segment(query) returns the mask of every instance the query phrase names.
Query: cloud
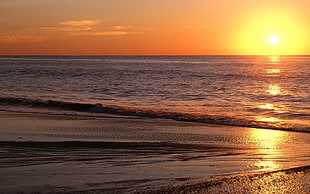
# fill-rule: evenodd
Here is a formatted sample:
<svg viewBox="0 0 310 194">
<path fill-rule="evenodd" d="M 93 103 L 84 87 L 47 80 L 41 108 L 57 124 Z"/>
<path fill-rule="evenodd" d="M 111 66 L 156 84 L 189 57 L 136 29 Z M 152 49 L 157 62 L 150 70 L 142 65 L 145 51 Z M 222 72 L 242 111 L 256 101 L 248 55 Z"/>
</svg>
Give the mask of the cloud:
<svg viewBox="0 0 310 194">
<path fill-rule="evenodd" d="M 136 34 L 140 32 L 130 31 L 91 31 L 89 32 L 72 32 L 67 34 L 67 35 L 72 36 L 117 36 L 121 35 Z"/>
<path fill-rule="evenodd" d="M 72 20 L 68 21 L 60 22 L 61 25 L 72 26 L 80 27 L 83 26 L 92 26 L 97 25 L 102 21 L 98 20 Z"/>
<path fill-rule="evenodd" d="M 87 27 L 88 26 L 84 27 L 47 27 L 39 28 L 38 30 L 42 32 L 43 33 L 51 35 L 52 34 L 62 33 L 64 34 L 73 32 L 88 31 L 92 30 L 94 28 L 90 27 Z"/>
<path fill-rule="evenodd" d="M 122 26 L 116 25 L 118 26 L 113 26 L 113 29 L 117 30 L 121 30 L 130 28 L 132 26 Z"/>
<path fill-rule="evenodd" d="M 54 26 L 40 28 L 41 30 L 46 32 L 49 33 L 56 33 L 60 32 L 64 33 L 68 33 L 82 31 L 89 31 L 94 30 L 95 26 L 101 23 L 101 21 L 99 20 L 71 20 L 67 21 L 64 21 Z"/>
<path fill-rule="evenodd" d="M 102 22 L 99 20 L 71 20 L 67 21 L 59 22 L 59 26 L 46 28 L 46 30 L 61 32 L 68 36 L 115 36 L 131 34 L 138 33 L 136 32 L 125 30 L 130 28 L 132 26 L 126 25 L 128 26 L 124 26 L 116 25 L 112 27 L 112 30 L 102 30 L 97 26 Z"/>
<path fill-rule="evenodd" d="M 0 40 L 1 42 L 14 43 L 27 43 L 36 42 L 40 42 L 45 39 L 46 39 L 46 37 L 38 35 L 25 34 L 21 33 L 22 34 L 4 34 L 0 35 Z"/>
<path fill-rule="evenodd" d="M 136 31 L 130 30 L 132 26 L 126 25 L 128 26 L 122 26 L 118 25 L 107 27 L 104 29 L 98 25 L 102 22 L 99 20 L 69 20 L 67 21 L 63 21 L 58 23 L 53 26 L 48 26 L 37 28 L 31 29 L 27 31 L 21 32 L 13 32 L 0 34 L 0 41 L 3 42 L 14 43 L 18 42 L 22 43 L 27 42 L 39 42 L 43 40 L 52 38 L 56 36 L 115 36 L 119 36 L 132 34 L 141 33 Z"/>
<path fill-rule="evenodd" d="M 44 27 L 40 29 L 45 32 L 50 34 L 55 33 L 61 33 L 67 36 L 111 36 L 124 35 L 137 33 L 139 32 L 125 30 L 130 28 L 132 26 L 123 26 L 117 25 L 113 26 L 108 30 L 104 30 L 100 29 L 100 26 L 97 26 L 102 22 L 99 20 L 71 20 L 67 21 L 64 21 L 57 24 L 59 25 L 48 27 Z"/>
</svg>

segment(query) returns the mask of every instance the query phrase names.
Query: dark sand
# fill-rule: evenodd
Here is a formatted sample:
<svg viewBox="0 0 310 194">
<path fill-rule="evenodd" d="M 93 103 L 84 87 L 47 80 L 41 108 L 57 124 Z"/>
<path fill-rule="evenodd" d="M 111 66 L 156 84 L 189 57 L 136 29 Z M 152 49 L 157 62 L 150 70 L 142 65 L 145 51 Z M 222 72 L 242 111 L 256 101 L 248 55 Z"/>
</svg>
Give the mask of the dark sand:
<svg viewBox="0 0 310 194">
<path fill-rule="evenodd" d="M 135 193 L 274 193 L 310 193 L 310 134 L 293 132 L 225 126 L 151 119 L 113 118 L 88 117 L 26 113 L 0 112 L 0 193 Z"/>
</svg>

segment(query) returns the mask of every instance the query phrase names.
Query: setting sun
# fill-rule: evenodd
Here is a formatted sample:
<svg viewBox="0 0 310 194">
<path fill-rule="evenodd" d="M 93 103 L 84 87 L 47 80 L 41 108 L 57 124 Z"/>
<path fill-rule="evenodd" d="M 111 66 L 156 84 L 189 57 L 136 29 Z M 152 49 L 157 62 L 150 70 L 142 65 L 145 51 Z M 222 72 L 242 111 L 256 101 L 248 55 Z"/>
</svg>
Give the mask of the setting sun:
<svg viewBox="0 0 310 194">
<path fill-rule="evenodd" d="M 278 44 L 279 40 L 279 37 L 277 35 L 273 35 L 269 37 L 269 42 L 274 45 L 277 44 Z"/>
</svg>

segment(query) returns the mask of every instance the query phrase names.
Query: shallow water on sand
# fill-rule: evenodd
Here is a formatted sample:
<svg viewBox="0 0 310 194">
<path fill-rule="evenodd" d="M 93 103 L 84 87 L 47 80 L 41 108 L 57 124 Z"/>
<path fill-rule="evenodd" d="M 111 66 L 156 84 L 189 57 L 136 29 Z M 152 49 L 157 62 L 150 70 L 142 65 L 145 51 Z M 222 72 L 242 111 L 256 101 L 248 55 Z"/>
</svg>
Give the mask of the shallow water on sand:
<svg viewBox="0 0 310 194">
<path fill-rule="evenodd" d="M 133 191 L 133 189 L 143 190 L 149 188 L 190 183 L 207 180 L 217 180 L 225 177 L 265 172 L 304 166 L 308 166 L 310 161 L 310 134 L 272 130 L 215 125 L 152 119 L 101 118 L 91 117 L 81 117 L 53 115 L 16 113 L 0 112 L 0 148 L 1 155 L 0 162 L 2 190 L 7 191 L 25 190 L 31 192 L 40 191 L 49 188 L 57 192 L 79 191 L 100 189 L 106 191 Z"/>
</svg>

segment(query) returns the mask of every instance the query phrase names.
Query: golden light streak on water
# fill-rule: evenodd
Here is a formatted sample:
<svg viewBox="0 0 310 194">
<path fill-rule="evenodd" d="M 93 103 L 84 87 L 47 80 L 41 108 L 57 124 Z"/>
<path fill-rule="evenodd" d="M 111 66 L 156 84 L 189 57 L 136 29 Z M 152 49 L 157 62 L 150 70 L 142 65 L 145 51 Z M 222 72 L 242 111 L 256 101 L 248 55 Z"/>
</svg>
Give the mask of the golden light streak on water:
<svg viewBox="0 0 310 194">
<path fill-rule="evenodd" d="M 271 63 L 276 63 L 280 62 L 280 60 L 279 56 L 269 56 L 268 61 Z"/>
<path fill-rule="evenodd" d="M 272 68 L 270 69 L 266 69 L 266 70 L 267 75 L 265 76 L 270 77 L 276 77 L 280 76 L 281 70 L 276 68 Z"/>
<path fill-rule="evenodd" d="M 282 146 L 288 137 L 286 132 L 273 130 L 261 129 L 253 129 L 250 134 L 252 139 L 254 140 L 257 147 L 258 148 L 256 154 L 261 157 L 261 158 L 254 162 L 255 163 L 251 166 L 258 167 L 258 171 L 262 171 L 273 170 L 279 169 L 281 167 L 280 158 L 281 158 L 285 157 L 282 152 L 283 146 Z"/>
<path fill-rule="evenodd" d="M 269 122 L 267 123 L 272 122 L 281 122 L 282 120 L 277 118 L 271 117 L 257 116 L 256 119 L 258 121 Z"/>
<path fill-rule="evenodd" d="M 271 84 L 269 85 L 268 86 L 268 90 L 267 88 L 266 92 L 274 96 L 277 95 L 281 94 L 282 92 L 281 90 L 283 89 L 278 85 L 280 84 Z"/>
<path fill-rule="evenodd" d="M 277 113 L 284 113 L 288 111 L 284 108 L 286 107 L 280 106 L 278 106 L 274 104 L 270 103 L 265 103 L 267 104 L 259 104 L 257 107 L 260 109 L 264 110 L 268 110 L 273 111 Z"/>
<path fill-rule="evenodd" d="M 270 103 L 266 104 L 259 105 L 259 108 L 264 109 L 273 110 L 280 109 L 274 106 L 276 105 L 272 104 L 268 104 Z"/>
</svg>

